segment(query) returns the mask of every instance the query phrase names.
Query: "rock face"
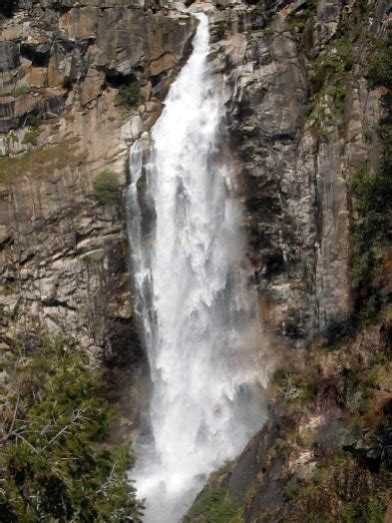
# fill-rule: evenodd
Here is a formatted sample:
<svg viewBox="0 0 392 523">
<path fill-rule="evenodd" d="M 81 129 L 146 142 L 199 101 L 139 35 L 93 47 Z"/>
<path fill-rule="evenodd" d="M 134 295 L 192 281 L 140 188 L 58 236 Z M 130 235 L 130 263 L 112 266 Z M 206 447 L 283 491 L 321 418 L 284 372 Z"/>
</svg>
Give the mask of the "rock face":
<svg viewBox="0 0 392 523">
<path fill-rule="evenodd" d="M 376 128 L 380 115 L 379 90 L 369 91 L 363 74 L 367 48 L 355 43 L 345 63 L 340 63 L 336 56 L 344 55 L 340 35 L 344 24 L 355 18 L 356 3 L 345 9 L 342 2 L 319 2 L 312 18 L 302 13 L 308 4 L 304 2 L 277 2 L 276 14 L 268 16 L 237 9 L 215 15 L 216 22 L 226 27 L 226 35 L 215 44 L 214 63 L 217 74 L 223 74 L 227 85 L 228 127 L 241 162 L 243 199 L 247 210 L 245 226 L 249 237 L 249 255 L 254 265 L 256 283 L 260 291 L 260 300 L 263 323 L 270 331 L 294 346 L 302 347 L 316 334 L 328 328 L 331 323 L 345 321 L 350 308 L 348 275 L 350 198 L 348 192 L 353 171 L 360 161 L 369 158 L 374 147 L 374 137 L 369 141 L 369 133 Z M 373 27 L 377 31 L 386 13 L 386 6 Z M 367 21 L 357 22 L 367 29 Z M 305 26 L 302 17 L 308 20 Z"/>
<path fill-rule="evenodd" d="M 88 354 L 93 365 L 105 364 L 114 399 L 118 399 L 124 380 L 131 380 L 127 369 L 131 366 L 137 371 L 143 358 L 138 339 L 131 299 L 125 219 L 121 192 L 127 178 L 128 146 L 143 132 L 149 129 L 159 113 L 162 100 L 175 73 L 187 55 L 194 28 L 193 18 L 164 11 L 154 12 L 127 6 L 125 2 L 42 2 L 25 1 L 14 17 L 1 21 L 0 62 L 0 150 L 3 156 L 0 160 L 0 337 L 3 349 L 20 344 L 28 350 L 38 335 L 62 336 Z M 113 201 L 101 203 L 94 195 L 93 181 L 105 169 L 115 173 L 120 185 Z M 137 98 L 133 104 L 118 103 L 118 93 L 132 84 L 137 86 Z"/>
<path fill-rule="evenodd" d="M 129 285 L 128 258 L 121 190 L 125 186 L 129 145 L 154 124 L 173 76 L 187 56 L 195 25 L 194 19 L 180 10 L 166 9 L 152 0 L 140 0 L 131 5 L 126 0 L 21 0 L 13 17 L 1 20 L 0 63 L 0 338 L 3 349 L 22 343 L 28 348 L 37 332 L 65 336 L 89 354 L 93 365 L 105 361 L 110 382 L 127 383 L 129 367 L 139 368 L 141 357 Z M 314 335 L 345 319 L 350 304 L 348 274 L 350 203 L 348 188 L 353 170 L 360 160 L 371 158 L 377 142 L 375 129 L 381 113 L 378 90 L 369 91 L 364 73 L 368 49 L 359 36 L 349 54 L 340 35 L 347 23 L 378 32 L 385 22 L 390 2 L 375 2 L 372 13 L 359 14 L 359 2 L 322 1 L 314 2 L 269 2 L 265 11 L 235 2 L 205 4 L 214 26 L 214 44 L 211 59 L 218 81 L 225 83 L 227 102 L 227 128 L 239 165 L 239 191 L 246 207 L 244 226 L 249 239 L 248 254 L 254 266 L 254 280 L 260 292 L 260 309 L 264 326 L 278 343 L 303 348 Z M 94 196 L 93 181 L 105 169 L 116 173 L 121 188 L 113 201 L 102 205 Z"/>
<path fill-rule="evenodd" d="M 239 457 L 211 475 L 205 488 L 199 495 L 186 522 L 209 521 L 207 500 L 218 491 L 227 501 L 232 500 L 242 517 L 239 521 L 260 522 L 344 521 L 348 512 L 354 521 L 389 521 L 390 482 L 391 466 L 388 462 L 388 454 L 391 422 L 392 362 L 382 339 L 380 325 L 376 325 L 352 339 L 347 339 L 333 350 L 312 346 L 300 365 L 279 370 L 269 389 L 270 418 L 259 433 L 252 438 Z M 367 406 L 359 405 L 363 397 L 367 398 Z M 379 366 L 380 356 L 384 363 Z M 354 375 L 359 381 L 353 382 Z M 367 379 L 373 377 L 373 383 Z"/>
<path fill-rule="evenodd" d="M 286 362 L 275 374 L 269 388 L 269 420 L 250 442 L 238 458 L 212 474 L 184 521 L 207 521 L 233 510 L 239 521 L 253 522 L 322 521 L 390 521 L 390 479 L 389 448 L 392 388 L 391 372 L 390 300 L 378 318 L 344 337 L 333 337 L 350 314 L 351 286 L 348 266 L 354 234 L 349 230 L 356 220 L 352 183 L 358 169 L 365 160 L 370 169 L 376 165 L 380 147 L 376 132 L 381 121 L 388 121 L 388 108 L 383 112 L 380 97 L 390 91 L 369 86 L 366 78 L 375 36 L 381 36 L 391 16 L 392 2 L 371 1 L 363 12 L 361 2 L 318 1 L 316 10 L 311 2 L 270 2 L 276 8 L 267 13 L 233 11 L 216 15 L 217 27 L 225 26 L 226 34 L 218 30 L 213 61 L 217 75 L 224 75 L 227 83 L 228 128 L 242 164 L 242 195 L 247 211 L 246 228 L 249 235 L 249 255 L 254 263 L 256 283 L 260 291 L 261 311 L 266 329 L 274 338 L 276 350 L 284 353 Z M 388 256 L 389 243 L 380 257 Z"/>
</svg>

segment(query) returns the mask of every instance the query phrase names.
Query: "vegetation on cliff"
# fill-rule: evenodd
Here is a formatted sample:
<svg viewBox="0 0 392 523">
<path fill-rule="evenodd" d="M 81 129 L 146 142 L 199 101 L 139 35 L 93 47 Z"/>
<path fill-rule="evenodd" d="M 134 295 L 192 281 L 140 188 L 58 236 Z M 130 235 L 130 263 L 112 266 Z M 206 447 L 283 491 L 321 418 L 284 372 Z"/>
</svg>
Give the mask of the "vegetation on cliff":
<svg viewBox="0 0 392 523">
<path fill-rule="evenodd" d="M 392 319 L 390 307 L 384 306 L 375 324 L 362 326 L 356 334 L 333 340 L 321 337 L 312 344 L 301 357 L 287 355 L 287 365 L 276 372 L 269 389 L 270 419 L 260 433 L 255 436 L 238 459 L 214 473 L 185 518 L 184 522 L 244 523 L 248 521 L 311 523 L 350 523 L 355 522 L 382 523 L 389 503 L 392 477 Z"/>
<path fill-rule="evenodd" d="M 208 523 L 241 523 L 241 506 L 237 503 L 233 501 L 227 491 L 223 488 L 216 487 L 208 491 L 207 494 L 195 502 L 188 514 L 183 520 L 184 523 L 190 523 L 196 521 L 208 521 Z"/>
<path fill-rule="evenodd" d="M 120 185 L 116 174 L 110 171 L 106 170 L 97 175 L 93 182 L 94 195 L 97 201 L 102 204 L 108 204 L 115 203 L 118 199 L 120 192 Z"/>
<path fill-rule="evenodd" d="M 103 383 L 98 374 L 91 371 L 86 362 L 77 352 L 58 341 L 55 345 L 45 344 L 33 353 L 21 351 L 9 361 L 7 369 L 11 379 L 9 386 L 2 391 L 4 398 L 3 416 L 4 422 L 0 460 L 0 520 L 9 522 L 68 521 L 101 522 L 124 522 L 140 515 L 141 505 L 136 499 L 134 489 L 127 479 L 127 474 L 132 464 L 132 458 L 126 446 L 112 447 L 107 444 L 108 430 L 111 414 L 108 403 L 103 397 Z"/>
<path fill-rule="evenodd" d="M 368 73 L 368 80 L 372 87 L 382 87 L 387 91 L 382 97 L 382 105 L 384 113 L 379 125 L 378 134 L 380 149 L 379 160 L 376 167 L 372 169 L 370 164 L 366 163 L 359 165 L 354 174 L 352 188 L 355 215 L 352 221 L 351 234 L 353 252 L 351 258 L 351 270 L 353 290 L 355 318 L 360 321 L 373 319 L 390 299 L 391 290 L 387 280 L 390 269 L 390 253 L 392 237 L 392 96 L 390 91 L 392 87 L 392 26 L 388 26 L 386 37 L 376 42 Z"/>
<path fill-rule="evenodd" d="M 139 99 L 140 95 L 140 87 L 138 82 L 135 78 L 119 86 L 118 92 L 116 96 L 116 104 L 126 109 L 130 109 L 136 105 Z"/>
<path fill-rule="evenodd" d="M 41 147 L 30 150 L 24 154 L 13 157 L 8 156 L 0 157 L 0 182 L 8 185 L 14 183 L 23 176 L 30 176 L 38 178 L 47 178 L 54 172 L 68 166 L 75 167 L 81 159 L 80 155 L 75 154 L 74 145 L 73 141 L 69 140 L 49 147 Z M 25 135 L 25 142 L 30 143 L 35 142 L 39 131 L 33 127 L 28 130 Z"/>
</svg>

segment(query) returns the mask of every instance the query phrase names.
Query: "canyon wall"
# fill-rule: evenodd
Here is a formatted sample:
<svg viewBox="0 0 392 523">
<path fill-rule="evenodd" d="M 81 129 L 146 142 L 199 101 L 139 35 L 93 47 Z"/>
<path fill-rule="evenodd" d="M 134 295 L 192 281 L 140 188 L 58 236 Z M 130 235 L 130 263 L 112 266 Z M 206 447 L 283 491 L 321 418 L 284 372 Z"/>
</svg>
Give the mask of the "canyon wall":
<svg viewBox="0 0 392 523">
<path fill-rule="evenodd" d="M 155 123 L 171 82 L 189 54 L 196 22 L 182 7 L 175 9 L 153 2 L 47 0 L 20 0 L 18 9 L 0 20 L 0 344 L 2 356 L 20 346 L 30 352 L 44 337 L 61 335 L 88 355 L 93 366 L 104 366 L 112 400 L 120 402 L 123 416 L 114 431 L 131 434 L 134 416 L 148 387 L 132 301 L 122 191 L 127 181 L 129 146 Z M 243 226 L 248 238 L 248 255 L 254 268 L 253 280 L 259 291 L 261 317 L 273 351 L 288 354 L 304 353 L 311 340 L 343 329 L 352 310 L 351 284 L 348 271 L 351 247 L 350 227 L 354 214 L 350 187 L 355 170 L 364 161 L 376 165 L 379 148 L 377 128 L 382 112 L 381 98 L 386 88 L 370 88 L 365 76 L 374 38 L 382 34 L 390 17 L 391 1 L 383 0 L 371 2 L 332 0 L 267 1 L 252 5 L 222 0 L 199 5 L 210 13 L 213 45 L 211 61 L 218 82 L 225 86 L 227 114 L 226 127 L 238 165 L 238 191 L 246 210 Z M 290 420 L 272 421 L 252 442 L 229 475 L 223 475 L 220 485 L 230 489 L 232 494 L 249 500 L 247 518 L 252 518 L 284 497 L 279 481 L 284 482 L 282 460 L 261 459 L 286 426 L 285 440 L 291 438 Z M 366 347 L 383 345 L 374 332 L 360 347 L 348 347 L 348 357 L 313 360 L 328 370 L 350 368 L 347 358 L 367 359 Z M 303 426 L 317 427 L 328 422 L 329 396 L 325 390 L 320 392 L 317 406 L 302 419 Z M 314 463 L 299 445 L 290 466 L 310 471 Z M 112 184 L 105 200 L 95 182 L 103 172 Z M 300 388 L 293 377 L 284 400 Z M 328 406 L 320 418 L 320 404 Z M 281 415 L 281 405 L 270 414 Z M 8 381 L 4 370 L 1 381 Z"/>
<path fill-rule="evenodd" d="M 129 283 L 122 198 L 105 205 L 94 199 L 93 179 L 107 169 L 117 174 L 120 188 L 125 186 L 129 145 L 155 122 L 171 79 L 188 54 L 195 21 L 188 14 L 151 4 L 130 7 L 122 2 L 23 2 L 12 17 L 2 21 L 1 103 L 0 110 L 1 141 L 0 178 L 2 203 L 0 229 L 2 293 L 2 342 L 5 348 L 16 341 L 26 343 L 40 325 L 53 334 L 66 334 L 95 360 L 128 358 L 129 340 L 136 340 Z M 259 290 L 262 321 L 268 331 L 289 346 L 303 347 L 314 335 L 346 319 L 350 307 L 347 275 L 350 199 L 347 193 L 351 169 L 375 150 L 375 128 L 380 116 L 380 90 L 369 90 L 362 70 L 368 51 L 360 38 L 347 55 L 342 27 L 358 16 L 356 3 L 310 2 L 273 3 L 274 12 L 241 4 L 219 5 L 204 4 L 214 22 L 212 62 L 219 81 L 224 81 L 227 95 L 227 125 L 240 167 L 239 191 L 247 209 L 244 226 L 249 240 L 248 254 L 254 267 L 254 280 Z M 385 18 L 386 4 L 379 3 L 374 17 L 356 22 L 379 31 Z M 137 98 L 129 108 L 117 98 L 122 87 L 137 86 Z M 315 14 L 308 20 L 303 12 L 311 8 Z"/>
<path fill-rule="evenodd" d="M 390 201 L 390 70 L 375 81 L 370 73 L 375 62 L 381 72 L 389 61 L 391 2 L 266 2 L 252 12 L 217 13 L 218 34 L 213 60 L 217 74 L 223 75 L 227 84 L 228 129 L 241 159 L 242 169 L 239 181 L 247 213 L 244 225 L 249 237 L 248 252 L 254 266 L 265 332 L 269 334 L 272 350 L 284 355 L 280 368 L 274 373 L 268 389 L 269 419 L 237 458 L 212 474 L 183 521 L 187 522 L 219 520 L 266 522 L 307 521 L 389 521 L 390 508 L 392 429 L 392 362 L 390 234 L 391 226 L 390 204 L 383 208 L 383 202 Z M 370 229 L 372 209 L 382 218 L 376 228 Z M 380 305 L 369 312 L 377 292 Z M 359 200 L 369 203 L 361 215 Z M 375 244 L 377 263 L 370 261 Z M 373 194 L 368 188 L 380 184 Z M 357 283 L 365 277 L 363 289 Z"/>
<path fill-rule="evenodd" d="M 214 61 L 217 72 L 224 75 L 227 88 L 228 126 L 241 163 L 242 195 L 247 211 L 245 227 L 249 238 L 249 255 L 254 265 L 255 282 L 259 289 L 263 324 L 275 335 L 286 340 L 289 345 L 301 347 L 315 335 L 328 329 L 332 324 L 344 322 L 350 314 L 350 284 L 348 280 L 350 195 L 349 188 L 355 166 L 375 155 L 377 140 L 375 130 L 381 115 L 380 98 L 383 89 L 369 89 L 364 74 L 369 48 L 359 35 L 368 30 L 375 34 L 381 30 L 386 20 L 386 5 L 377 4 L 375 18 L 360 14 L 357 2 L 323 2 L 275 2 L 274 14 L 255 10 L 251 13 L 234 10 L 217 14 L 215 19 L 226 26 L 225 36 L 216 43 Z M 346 25 L 352 23 L 357 24 L 358 40 L 348 45 Z"/>
<path fill-rule="evenodd" d="M 93 366 L 104 364 L 113 399 L 119 399 L 120 391 L 124 409 L 131 418 L 137 394 L 130 384 L 139 380 L 136 375 L 143 361 L 133 310 L 128 267 L 128 252 L 122 191 L 127 179 L 128 151 L 130 144 L 153 124 L 158 115 L 170 82 L 188 54 L 195 24 L 190 16 L 148 9 L 143 6 L 127 7 L 120 1 L 106 2 L 23 2 L 14 16 L 1 21 L 0 108 L 1 147 L 0 170 L 0 311 L 0 337 L 3 354 L 19 345 L 28 350 L 41 342 L 40 338 L 61 336 L 87 354 Z M 114 193 L 108 201 L 101 201 L 94 192 L 94 181 L 99 174 L 108 171 L 115 177 Z M 128 103 L 118 97 L 130 86 L 136 86 L 136 99 Z"/>
</svg>

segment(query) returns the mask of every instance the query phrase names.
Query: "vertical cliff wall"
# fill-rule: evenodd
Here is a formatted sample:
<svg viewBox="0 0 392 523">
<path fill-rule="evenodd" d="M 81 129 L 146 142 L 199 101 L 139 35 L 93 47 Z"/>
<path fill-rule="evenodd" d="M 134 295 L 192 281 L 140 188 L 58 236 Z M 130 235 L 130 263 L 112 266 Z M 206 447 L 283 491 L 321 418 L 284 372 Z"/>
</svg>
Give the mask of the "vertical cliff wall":
<svg viewBox="0 0 392 523">
<path fill-rule="evenodd" d="M 243 177 L 243 197 L 248 210 L 246 223 L 249 239 L 249 254 L 254 264 L 256 284 L 260 291 L 263 321 L 273 333 L 284 337 L 290 345 L 302 346 L 316 334 L 327 330 L 332 324 L 344 322 L 350 314 L 350 283 L 348 277 L 350 195 L 348 191 L 354 171 L 361 161 L 374 157 L 377 146 L 376 128 L 381 114 L 380 97 L 383 89 L 369 89 L 365 76 L 371 38 L 382 30 L 387 20 L 387 4 L 323 2 L 269 2 L 270 10 L 258 7 L 249 13 L 238 8 L 216 15 L 217 27 L 224 28 L 223 38 L 218 38 L 214 60 L 217 72 L 222 73 L 228 86 L 228 124 L 241 161 Z"/>
<path fill-rule="evenodd" d="M 131 390 L 121 384 L 130 382 L 129 367 L 138 368 L 142 357 L 132 307 L 128 268 L 128 253 L 122 195 L 122 188 L 126 182 L 129 145 L 144 131 L 148 130 L 159 114 L 162 101 L 177 70 L 187 56 L 195 24 L 190 17 L 163 10 L 156 12 L 146 6 L 129 7 L 123 2 L 21 2 L 13 16 L 1 19 L 0 108 L 0 280 L 0 338 L 3 352 L 20 344 L 28 349 L 38 344 L 40 337 L 61 335 L 88 354 L 93 365 L 106 364 L 115 397 L 119 390 L 125 391 L 124 409 L 129 412 Z M 108 198 L 100 193 L 93 181 L 104 172 L 113 181 Z"/>
<path fill-rule="evenodd" d="M 112 203 L 101 204 L 94 196 L 93 180 L 106 169 L 117 175 L 120 188 L 124 183 L 129 145 L 155 121 L 171 79 L 188 52 L 195 23 L 190 16 L 152 4 L 129 7 L 120 2 L 52 3 L 24 1 L 11 17 L 2 19 L 1 103 L 0 108 L 1 143 L 0 178 L 2 199 L 0 232 L 2 268 L 2 338 L 5 346 L 32 336 L 39 324 L 52 333 L 66 333 L 98 360 L 124 353 L 129 339 L 135 339 L 129 288 L 123 211 L 120 195 Z M 270 332 L 289 345 L 303 347 L 315 334 L 347 319 L 350 308 L 348 272 L 350 195 L 346 192 L 352 172 L 358 162 L 375 154 L 377 139 L 374 130 L 380 117 L 380 89 L 368 90 L 364 72 L 369 49 L 364 31 L 379 32 L 386 20 L 387 2 L 363 7 L 360 3 L 324 2 L 273 2 L 256 8 L 242 4 L 206 6 L 215 25 L 215 40 L 212 64 L 227 90 L 227 122 L 241 173 L 242 196 L 247 209 L 248 254 L 254 266 L 254 280 L 259 290 L 263 323 Z"/>
<path fill-rule="evenodd" d="M 392 6 L 390 2 L 297 2 L 265 2 L 250 13 L 237 9 L 216 15 L 216 53 L 213 58 L 217 74 L 222 74 L 228 85 L 228 124 L 243 167 L 243 198 L 248 210 L 249 255 L 254 264 L 264 324 L 277 351 L 285 354 L 285 361 L 272 379 L 269 389 L 270 419 L 238 458 L 214 473 L 188 513 L 185 522 L 219 520 L 270 522 L 275 521 L 388 521 L 387 507 L 390 502 L 391 471 L 392 381 L 391 335 L 390 204 L 391 187 L 390 178 L 390 72 L 389 65 L 390 34 L 387 30 Z M 370 229 L 372 211 L 379 217 L 378 225 Z M 364 273 L 366 290 L 357 295 Z M 376 261 L 372 260 L 376 241 Z M 374 74 L 374 62 L 380 72 Z"/>
<path fill-rule="evenodd" d="M 55 1 L 21 0 L 15 10 L 1 19 L 0 58 L 0 342 L 3 354 L 21 344 L 29 351 L 43 335 L 63 335 L 90 355 L 92 365 L 106 365 L 114 399 L 119 399 L 119 390 L 142 360 L 129 287 L 128 256 L 121 190 L 125 184 L 129 145 L 155 122 L 171 81 L 189 53 L 195 23 L 189 14 L 146 1 L 131 5 L 122 0 Z M 314 430 L 336 418 L 331 408 L 345 409 L 355 361 L 370 362 L 372 345 L 377 355 L 388 341 L 374 331 L 348 347 L 341 357 L 305 353 L 305 348 L 317 334 L 326 335 L 343 330 L 352 310 L 351 278 L 347 269 L 351 251 L 350 225 L 355 215 L 351 189 L 354 173 L 363 160 L 374 168 L 381 150 L 376 130 L 382 113 L 381 97 L 386 87 L 370 88 L 366 76 L 374 38 L 382 35 L 390 17 L 390 1 L 295 0 L 262 2 L 256 5 L 222 1 L 197 6 L 208 10 L 213 29 L 213 50 L 210 58 L 217 80 L 226 86 L 227 127 L 238 166 L 240 191 L 246 210 L 244 225 L 249 239 L 247 254 L 253 265 L 263 324 L 277 353 L 304 355 L 315 363 L 313 380 L 322 383 L 310 408 L 268 425 L 242 456 L 231 483 L 225 475 L 221 484 L 248 501 L 248 518 L 269 507 L 273 499 L 286 499 L 280 483 L 288 479 L 285 459 L 280 460 L 279 450 L 262 459 L 284 426 L 285 441 L 293 435 L 290 431 L 301 417 L 302 428 Z M 304 373 L 290 372 L 279 384 L 286 402 L 314 392 Z M 313 449 L 293 445 L 290 466 L 309 471 L 314 465 Z M 124 410 L 139 399 L 132 385 L 128 390 Z M 379 390 L 391 394 L 386 377 Z M 253 471 L 244 480 L 241 467 Z M 344 408 L 338 403 L 344 390 Z"/>
</svg>

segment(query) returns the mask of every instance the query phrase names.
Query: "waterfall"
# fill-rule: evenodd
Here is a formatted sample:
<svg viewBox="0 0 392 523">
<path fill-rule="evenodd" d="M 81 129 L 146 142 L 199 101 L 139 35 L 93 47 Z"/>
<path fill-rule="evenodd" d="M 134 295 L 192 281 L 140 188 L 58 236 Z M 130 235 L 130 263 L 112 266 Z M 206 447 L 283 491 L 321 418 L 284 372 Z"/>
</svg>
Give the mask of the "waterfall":
<svg viewBox="0 0 392 523">
<path fill-rule="evenodd" d="M 130 152 L 131 183 L 127 192 L 128 223 L 136 296 L 136 306 L 143 328 L 152 381 L 152 395 L 149 413 L 150 437 L 142 438 L 136 447 L 137 460 L 135 476 L 139 496 L 147 499 L 145 521 L 149 523 L 173 523 L 179 520 L 211 471 L 237 455 L 264 420 L 261 382 L 263 378 L 262 344 L 256 297 L 249 283 L 249 274 L 241 231 L 241 206 L 235 195 L 235 167 L 223 138 L 224 103 L 208 63 L 209 43 L 208 18 L 198 13 L 199 22 L 190 58 L 171 87 L 163 112 L 153 128 L 149 147 L 141 140 L 133 145 Z"/>
</svg>

